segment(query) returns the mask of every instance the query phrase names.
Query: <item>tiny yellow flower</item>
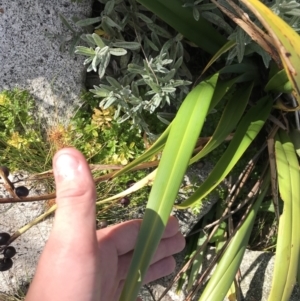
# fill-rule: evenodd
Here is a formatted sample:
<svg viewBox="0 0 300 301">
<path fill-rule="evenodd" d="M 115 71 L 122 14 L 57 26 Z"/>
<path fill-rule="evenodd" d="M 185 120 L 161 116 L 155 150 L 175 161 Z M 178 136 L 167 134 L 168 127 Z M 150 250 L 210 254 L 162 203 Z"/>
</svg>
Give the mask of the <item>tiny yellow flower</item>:
<svg viewBox="0 0 300 301">
<path fill-rule="evenodd" d="M 28 144 L 28 141 L 20 136 L 18 132 L 14 132 L 11 137 L 11 138 L 6 142 L 10 145 L 18 149 L 20 149 L 24 146 Z"/>
<path fill-rule="evenodd" d="M 0 94 L 0 105 L 5 105 L 9 100 L 9 99 L 6 95 L 2 94 Z"/>
</svg>

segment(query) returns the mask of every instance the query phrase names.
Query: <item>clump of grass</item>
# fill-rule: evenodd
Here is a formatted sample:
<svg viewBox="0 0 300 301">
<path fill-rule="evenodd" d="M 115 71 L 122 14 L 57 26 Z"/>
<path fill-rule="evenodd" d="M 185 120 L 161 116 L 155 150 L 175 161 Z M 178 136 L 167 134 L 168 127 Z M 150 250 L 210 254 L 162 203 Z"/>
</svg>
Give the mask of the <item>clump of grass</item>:
<svg viewBox="0 0 300 301">
<path fill-rule="evenodd" d="M 0 119 L 0 150 L 1 164 L 9 167 L 11 171 L 21 170 L 33 173 L 40 172 L 49 169 L 51 162 L 48 155 L 48 148 L 44 138 L 43 131 L 41 123 L 35 115 L 35 102 L 29 92 L 15 89 L 11 91 L 4 91 L 0 93 L 0 104 L 1 108 Z"/>
<path fill-rule="evenodd" d="M 55 152 L 61 148 L 69 146 L 78 148 L 86 157 L 90 163 L 125 164 L 135 156 L 140 154 L 144 149 L 144 145 L 142 136 L 138 130 L 129 121 L 121 126 L 113 119 L 114 109 L 100 109 L 90 92 L 82 96 L 84 102 L 83 109 L 79 108 L 71 120 L 67 125 L 57 123 L 48 128 L 42 127 L 40 118 L 34 115 L 35 109 L 34 99 L 27 91 L 13 90 L 0 92 L 0 104 L 1 108 L 0 119 L 0 146 L 1 164 L 9 167 L 12 171 L 19 170 L 25 170 L 31 173 L 36 173 L 51 169 L 51 159 Z"/>
</svg>

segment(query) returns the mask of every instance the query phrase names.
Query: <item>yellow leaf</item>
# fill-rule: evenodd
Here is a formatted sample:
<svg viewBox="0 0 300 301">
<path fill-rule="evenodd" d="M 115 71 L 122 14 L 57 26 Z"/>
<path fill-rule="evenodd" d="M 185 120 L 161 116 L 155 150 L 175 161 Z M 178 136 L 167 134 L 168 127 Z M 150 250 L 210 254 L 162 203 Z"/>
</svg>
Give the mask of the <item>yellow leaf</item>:
<svg viewBox="0 0 300 301">
<path fill-rule="evenodd" d="M 3 94 L 0 94 L 0 105 L 5 105 L 9 100 L 7 96 Z"/>
<path fill-rule="evenodd" d="M 276 102 L 273 107 L 277 109 L 284 110 L 282 111 L 289 112 L 293 112 L 299 110 L 299 107 L 293 107 L 286 104 L 285 104 L 281 98 L 278 98 L 276 101 Z"/>
<path fill-rule="evenodd" d="M 100 36 L 102 36 L 106 34 L 105 31 L 104 31 L 101 29 L 97 29 L 93 32 L 99 35 Z"/>
<path fill-rule="evenodd" d="M 258 0 L 241 0 L 255 15 L 263 25 L 268 32 L 273 41 L 274 46 L 278 52 L 285 70 L 292 84 L 294 89 L 293 93 L 297 100 L 299 105 L 300 103 L 300 38 L 298 34 L 284 21 L 280 17 L 275 14 L 266 6 Z"/>
<path fill-rule="evenodd" d="M 96 33 L 98 35 L 108 39 L 110 39 L 110 37 L 106 32 L 101 29 L 97 29 L 93 32 Z"/>
<path fill-rule="evenodd" d="M 10 138 L 7 142 L 7 144 L 14 147 L 18 149 L 20 149 L 28 143 L 26 139 L 22 138 L 22 136 L 17 132 L 13 132 Z"/>
<path fill-rule="evenodd" d="M 236 298 L 236 294 L 234 293 L 235 294 L 231 294 L 227 296 L 229 301 L 236 301 L 237 299 Z"/>
</svg>

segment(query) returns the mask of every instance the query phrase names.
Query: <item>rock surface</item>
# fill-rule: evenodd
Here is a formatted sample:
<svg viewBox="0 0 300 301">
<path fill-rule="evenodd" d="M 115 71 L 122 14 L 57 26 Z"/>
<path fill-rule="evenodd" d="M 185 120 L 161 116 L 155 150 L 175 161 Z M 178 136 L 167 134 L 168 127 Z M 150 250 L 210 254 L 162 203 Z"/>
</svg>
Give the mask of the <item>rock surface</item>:
<svg viewBox="0 0 300 301">
<path fill-rule="evenodd" d="M 50 39 L 46 34 L 57 34 L 67 38 L 70 33 L 62 23 L 58 14 L 64 15 L 69 21 L 73 16 L 82 17 L 91 15 L 92 0 L 83 0 L 75 3 L 70 0 L 55 0 L 51 1 L 35 0 L 14 1 L 8 0 L 0 0 L 0 41 L 0 91 L 4 89 L 11 89 L 16 87 L 29 90 L 34 96 L 37 102 L 37 106 L 50 123 L 60 120 L 66 121 L 73 112 L 75 105 L 79 103 L 79 96 L 83 86 L 85 75 L 85 70 L 83 66 L 84 57 L 71 57 L 67 51 L 60 52 L 60 43 L 58 39 Z"/>
<path fill-rule="evenodd" d="M 241 266 L 241 277 L 240 281 L 241 289 L 241 301 L 268 301 L 268 296 L 271 290 L 272 278 L 275 257 L 273 254 L 265 252 L 253 251 L 246 250 Z M 141 290 L 141 294 L 143 301 L 153 301 L 158 300 L 162 293 L 163 293 L 169 282 L 169 277 L 158 281 L 149 286 L 145 287 Z M 186 294 L 182 293 L 176 295 L 176 286 L 173 286 L 171 290 L 160 301 L 181 301 L 185 300 Z M 300 289 L 297 283 L 293 291 L 290 301 L 300 301 Z M 184 252 L 177 256 L 177 261 L 182 262 Z M 200 294 L 192 300 L 199 300 Z M 177 270 L 174 274 L 179 271 L 179 266 L 177 266 Z M 228 301 L 228 297 L 223 300 Z M 205 300 L 208 301 L 215 301 L 213 300 Z"/>
<path fill-rule="evenodd" d="M 274 264 L 275 256 L 270 253 L 246 250 L 245 256 L 242 262 L 241 269 L 242 279 L 241 286 L 243 294 L 244 300 L 249 301 L 257 301 L 259 300 L 264 301 L 268 301 L 268 295 L 271 289 L 273 269 L 274 269 Z M 297 284 L 289 301 L 300 301 L 300 290 L 298 284 Z"/>
<path fill-rule="evenodd" d="M 37 262 L 47 240 L 52 226 L 53 218 L 48 218 L 30 229 L 14 241 L 11 245 L 16 248 L 17 253 L 13 258 L 13 266 L 9 271 L 0 273 L 0 292 L 13 295 L 20 290 L 20 286 L 27 284 L 33 276 Z M 0 206 L 0 232 L 6 232 L 11 235 L 16 231 L 26 225 L 45 212 L 45 202 L 32 202 L 30 203 L 2 204 Z M 32 190 L 29 182 L 20 182 L 14 186 L 16 187 L 24 185 L 31 190 L 29 196 L 47 193 L 43 187 L 36 187 Z M 0 198 L 11 197 L 0 183 Z M 18 179 L 11 175 L 8 178 L 13 182 Z"/>
</svg>

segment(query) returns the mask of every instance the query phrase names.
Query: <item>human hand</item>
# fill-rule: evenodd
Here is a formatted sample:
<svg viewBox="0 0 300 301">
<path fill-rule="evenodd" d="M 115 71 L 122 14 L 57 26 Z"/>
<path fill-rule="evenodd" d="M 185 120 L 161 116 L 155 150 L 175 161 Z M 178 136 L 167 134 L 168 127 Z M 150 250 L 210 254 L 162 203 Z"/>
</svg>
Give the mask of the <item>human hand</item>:
<svg viewBox="0 0 300 301">
<path fill-rule="evenodd" d="M 38 264 L 37 270 L 25 301 L 98 301 L 102 300 L 109 301 L 118 301 L 121 293 L 129 267 L 140 226 L 142 220 L 133 220 L 97 231 L 95 223 L 95 208 L 96 192 L 94 182 L 89 168 L 83 155 L 75 149 L 67 148 L 61 150 L 54 156 L 53 167 L 56 185 L 57 197 L 56 201 L 58 206 L 52 230 Z M 185 240 L 179 230 L 177 221 L 173 216 L 169 221 L 159 245 L 144 280 L 144 284 L 172 273 L 175 267 L 175 261 L 172 255 L 179 252 L 184 248 Z"/>
</svg>

